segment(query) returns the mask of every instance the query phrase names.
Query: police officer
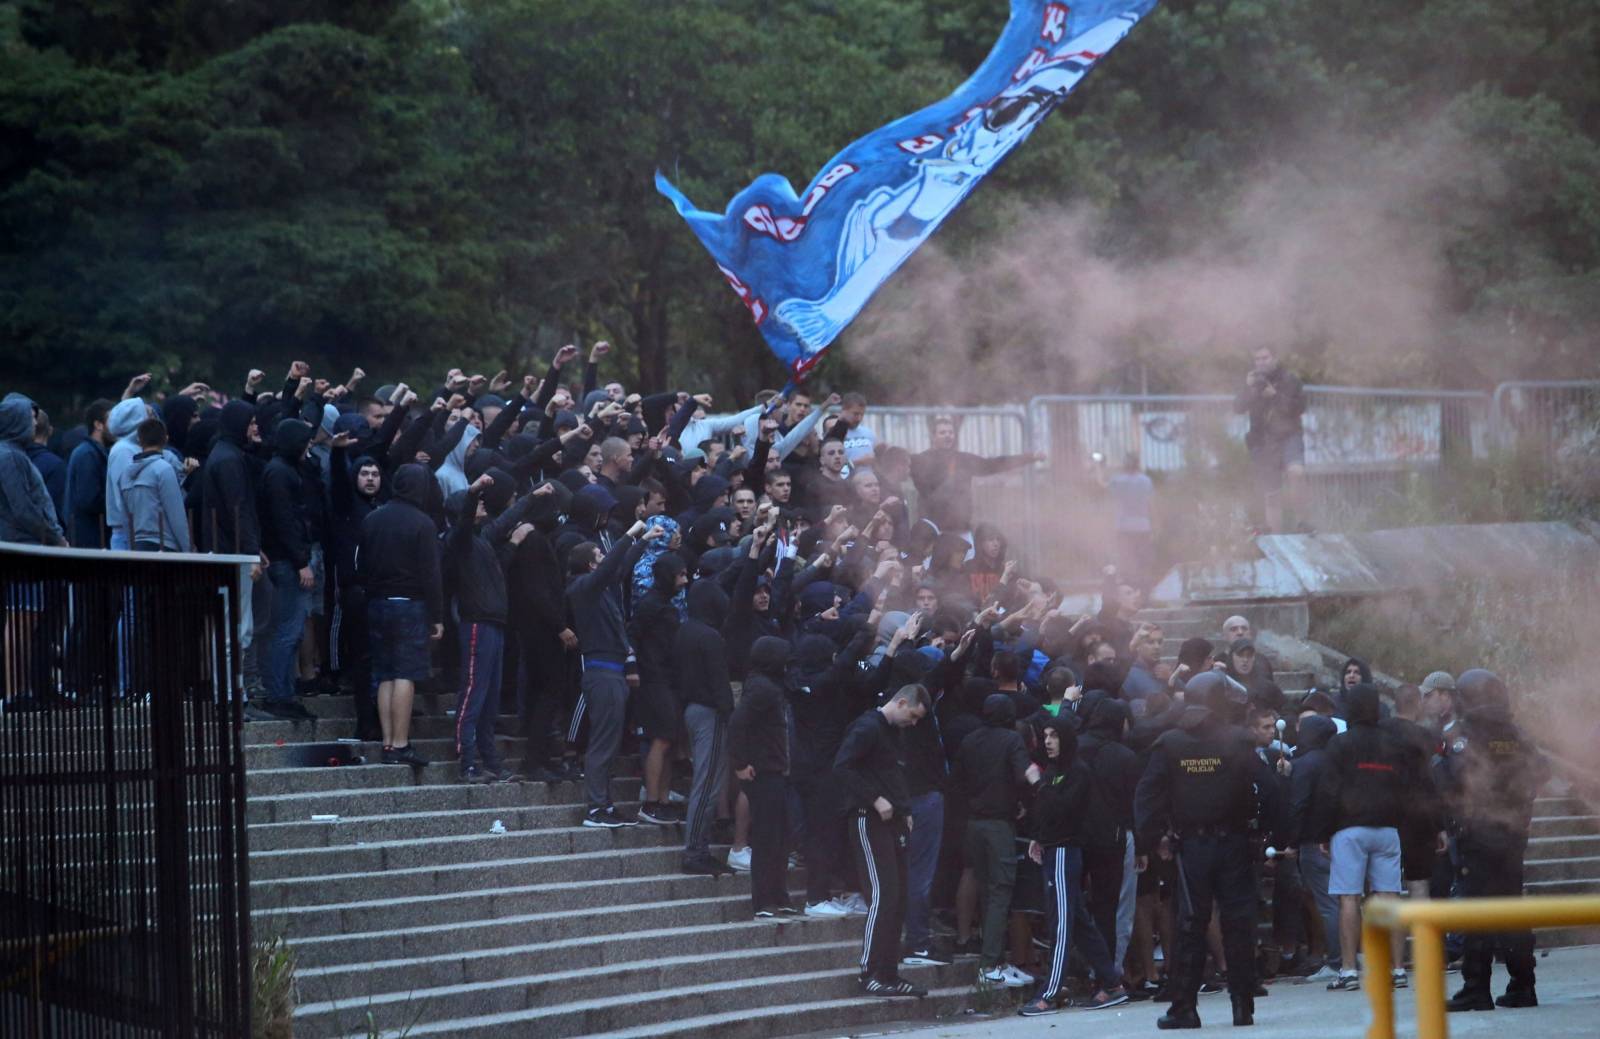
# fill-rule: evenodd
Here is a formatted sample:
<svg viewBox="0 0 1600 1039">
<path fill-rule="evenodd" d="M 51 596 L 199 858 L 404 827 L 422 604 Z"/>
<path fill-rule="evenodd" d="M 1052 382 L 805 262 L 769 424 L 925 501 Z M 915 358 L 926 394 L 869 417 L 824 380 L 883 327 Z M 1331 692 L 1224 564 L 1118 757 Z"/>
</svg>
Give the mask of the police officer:
<svg viewBox="0 0 1600 1039">
<path fill-rule="evenodd" d="M 1170 1010 L 1156 1022 L 1160 1029 L 1200 1028 L 1196 1002 L 1205 956 L 1205 934 L 1215 901 L 1220 911 L 1234 1026 L 1252 1025 L 1256 986 L 1253 932 L 1257 901 L 1250 832 L 1254 818 L 1280 820 L 1276 785 L 1240 723 L 1246 700 L 1223 675 L 1209 671 L 1190 680 L 1185 687 L 1185 707 L 1174 728 L 1157 738 L 1135 796 L 1136 839 L 1142 855 L 1158 847 L 1164 837 L 1171 841 L 1180 875 L 1176 958 L 1169 968 Z"/>
<path fill-rule="evenodd" d="M 1458 892 L 1466 897 L 1523 895 L 1523 862 L 1529 838 L 1533 802 L 1550 773 L 1539 751 L 1513 722 L 1505 683 L 1488 670 L 1473 669 L 1460 676 L 1456 684 L 1457 707 L 1462 713 L 1461 724 L 1448 735 L 1437 769 L 1440 791 L 1449 809 L 1456 842 L 1459 868 Z M 1525 930 L 1506 934 L 1469 934 L 1466 939 L 1462 967 L 1463 988 L 1447 1003 L 1449 1011 L 1536 1007 L 1534 933 Z M 1490 987 L 1494 954 L 1502 952 L 1511 980 L 1504 996 L 1492 1000 Z"/>
</svg>

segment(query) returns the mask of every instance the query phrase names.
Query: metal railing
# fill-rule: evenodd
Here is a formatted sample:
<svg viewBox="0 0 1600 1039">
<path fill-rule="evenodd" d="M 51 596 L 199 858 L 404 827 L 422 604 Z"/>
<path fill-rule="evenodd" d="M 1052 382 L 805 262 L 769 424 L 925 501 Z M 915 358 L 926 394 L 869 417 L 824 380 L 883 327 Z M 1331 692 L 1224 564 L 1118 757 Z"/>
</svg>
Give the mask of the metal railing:
<svg viewBox="0 0 1600 1039">
<path fill-rule="evenodd" d="M 241 578 L 249 558 L 39 548 L 0 543 L 0 603 L 5 604 L 4 668 L 0 675 L 0 1033 L 8 1037 L 233 1037 L 250 1035 L 250 942 L 241 687 L 237 651 Z"/>
<path fill-rule="evenodd" d="M 1600 924 L 1600 895 L 1403 901 L 1392 897 L 1375 897 L 1367 902 L 1363 914 L 1364 987 L 1374 1012 L 1367 1039 L 1395 1039 L 1392 975 L 1391 933 L 1409 931 L 1413 940 L 1414 978 L 1418 1016 L 1417 1039 L 1446 1039 L 1448 1031 L 1445 991 L 1446 964 L 1443 944 L 1445 932 L 1492 932 Z"/>
<path fill-rule="evenodd" d="M 1490 408 L 1490 423 L 1497 446 L 1549 464 L 1561 456 L 1562 452 L 1582 446 L 1587 439 L 1595 435 L 1596 415 L 1600 413 L 1600 380 L 1512 381 L 1499 385 L 1493 393 Z"/>
</svg>

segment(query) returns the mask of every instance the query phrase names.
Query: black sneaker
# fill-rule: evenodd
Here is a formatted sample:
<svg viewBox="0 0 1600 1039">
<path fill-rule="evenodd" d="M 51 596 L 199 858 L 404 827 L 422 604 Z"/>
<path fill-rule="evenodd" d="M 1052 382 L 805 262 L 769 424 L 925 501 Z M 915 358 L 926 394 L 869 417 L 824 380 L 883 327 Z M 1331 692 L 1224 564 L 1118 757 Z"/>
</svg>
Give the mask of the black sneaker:
<svg viewBox="0 0 1600 1039">
<path fill-rule="evenodd" d="M 484 770 L 491 778 L 492 782 L 503 784 L 521 784 L 525 777 L 502 764 L 485 765 Z"/>
<path fill-rule="evenodd" d="M 1218 977 L 1213 977 L 1205 980 L 1200 986 L 1198 990 L 1199 994 L 1214 994 L 1226 991 L 1226 983 L 1225 979 Z"/>
<path fill-rule="evenodd" d="M 576 782 L 584 779 L 584 772 L 582 764 L 575 758 L 565 758 L 560 764 L 559 773 L 565 781 Z"/>
<path fill-rule="evenodd" d="M 774 908 L 780 917 L 794 917 L 803 915 L 803 911 L 794 905 L 786 903 Z"/>
<path fill-rule="evenodd" d="M 381 751 L 380 759 L 382 764 L 388 764 L 392 765 L 403 764 L 403 762 L 397 754 L 393 747 L 389 746 L 384 746 Z"/>
<path fill-rule="evenodd" d="M 1124 1004 L 1130 1001 L 1129 993 L 1121 986 L 1108 989 L 1103 989 L 1093 994 L 1086 1000 L 1080 1004 L 1084 1008 L 1092 1010 L 1103 1009 Z"/>
<path fill-rule="evenodd" d="M 260 702 L 247 702 L 243 708 L 243 719 L 247 722 L 272 721 L 282 720 L 278 716 L 264 709 Z"/>
<path fill-rule="evenodd" d="M 313 721 L 317 717 L 296 700 L 290 701 L 268 701 L 262 704 L 262 708 L 270 714 L 281 720 L 298 721 Z"/>
<path fill-rule="evenodd" d="M 733 871 L 727 868 L 724 864 L 708 855 L 704 857 L 685 858 L 682 865 L 681 870 L 684 874 L 693 875 L 707 875 L 716 878 L 726 875 L 732 875 Z"/>
<path fill-rule="evenodd" d="M 769 907 L 761 907 L 754 910 L 754 919 L 771 919 L 775 918 L 779 915 L 776 909 Z"/>
<path fill-rule="evenodd" d="M 613 829 L 637 825 L 636 820 L 630 819 L 618 812 L 615 806 L 607 806 L 603 808 L 593 808 L 589 809 L 581 825 L 588 827 L 608 828 Z"/>
<path fill-rule="evenodd" d="M 956 957 L 961 958 L 980 956 L 982 952 L 982 939 L 975 935 L 964 942 L 958 942 L 954 944 L 953 950 Z"/>
<path fill-rule="evenodd" d="M 430 762 L 413 747 L 409 745 L 392 748 L 394 763 L 406 764 L 417 768 L 429 766 Z M 385 753 L 385 761 L 389 762 L 389 753 Z"/>
<path fill-rule="evenodd" d="M 464 784 L 483 785 L 495 782 L 495 777 L 491 774 L 472 765 L 461 771 L 460 779 Z"/>
<path fill-rule="evenodd" d="M 1341 971 L 1338 977 L 1326 985 L 1327 991 L 1359 991 L 1361 987 L 1361 979 L 1359 973 Z"/>
<path fill-rule="evenodd" d="M 638 812 L 638 820 L 660 826 L 671 825 L 677 821 L 671 815 L 666 806 L 656 802 L 643 802 Z"/>
<path fill-rule="evenodd" d="M 916 950 L 909 950 L 902 956 L 901 964 L 911 966 L 947 966 L 951 964 L 951 959 L 935 952 L 930 947 Z"/>
<path fill-rule="evenodd" d="M 888 997 L 912 997 L 921 998 L 927 995 L 926 990 L 919 987 L 904 978 L 897 978 L 890 982 L 886 982 L 875 979 L 868 980 L 863 983 L 861 989 L 864 994 L 873 996 Z"/>
</svg>

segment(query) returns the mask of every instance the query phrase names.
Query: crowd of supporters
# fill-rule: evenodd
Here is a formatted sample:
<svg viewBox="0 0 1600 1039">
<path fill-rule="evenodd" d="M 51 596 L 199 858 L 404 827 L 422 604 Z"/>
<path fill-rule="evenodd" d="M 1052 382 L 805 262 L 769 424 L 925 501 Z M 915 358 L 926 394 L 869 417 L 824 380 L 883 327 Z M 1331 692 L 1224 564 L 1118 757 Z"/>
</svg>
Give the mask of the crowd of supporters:
<svg viewBox="0 0 1600 1039">
<path fill-rule="evenodd" d="M 973 522 L 975 481 L 1036 461 L 1031 455 L 986 458 L 959 450 L 957 417 L 933 418 L 928 449 L 914 454 L 875 436 L 864 397 L 761 393 L 745 410 L 720 414 L 706 394 L 639 393 L 597 377 L 610 348 L 598 343 L 581 366 L 577 347 L 560 349 L 542 378 L 449 374 L 421 394 L 402 384 L 365 391 L 360 368 L 336 386 L 296 362 L 273 393 L 254 370 L 234 397 L 197 383 L 152 404 L 142 375 L 63 435 L 26 396 L 0 402 L 0 541 L 128 550 L 232 553 L 254 560 L 243 664 L 250 718 L 310 719 L 302 698 L 343 689 L 356 697 L 360 738 L 381 741 L 383 763 L 427 767 L 409 736 L 417 686 L 454 692 L 454 764 L 462 783 L 581 783 L 587 827 L 682 826 L 687 873 L 749 872 L 756 917 L 865 915 L 861 984 L 872 994 L 918 995 L 898 967 L 974 956 L 984 984 L 1034 989 L 1024 1013 L 1059 1009 L 1076 976 L 1080 1003 L 1100 1008 L 1171 991 L 1179 924 L 1210 927 L 1211 987 L 1256 990 L 1256 967 L 1356 988 L 1354 927 L 1363 893 L 1401 891 L 1448 893 L 1454 879 L 1452 781 L 1435 782 L 1462 718 L 1448 674 L 1380 698 L 1366 663 L 1352 659 L 1334 688 L 1289 702 L 1243 616 L 1228 620 L 1219 643 L 1189 638 L 1169 661 L 1161 627 L 1140 620 L 1147 574 L 1108 567 L 1097 608 L 1073 611 L 1048 576 L 1023 572 L 1001 528 Z M 1274 876 L 1272 939 L 1241 946 L 1216 925 L 1236 907 L 1193 903 L 1179 865 L 1184 819 L 1160 808 L 1163 737 L 1217 722 L 1249 743 L 1252 800 L 1236 813 L 1255 843 L 1249 868 Z M 1148 562 L 1150 484 L 1133 459 L 1108 482 L 1118 507 L 1118 541 L 1105 555 Z M 81 676 L 85 688 L 62 688 L 44 667 L 9 694 L 37 699 L 131 692 L 116 674 Z M 520 716 L 526 760 L 503 761 L 496 726 L 505 714 Z M 619 788 L 617 759 L 638 751 L 643 789 Z M 804 899 L 791 901 L 789 867 L 804 865 Z M 10 637 L 51 638 L 42 624 Z"/>
</svg>

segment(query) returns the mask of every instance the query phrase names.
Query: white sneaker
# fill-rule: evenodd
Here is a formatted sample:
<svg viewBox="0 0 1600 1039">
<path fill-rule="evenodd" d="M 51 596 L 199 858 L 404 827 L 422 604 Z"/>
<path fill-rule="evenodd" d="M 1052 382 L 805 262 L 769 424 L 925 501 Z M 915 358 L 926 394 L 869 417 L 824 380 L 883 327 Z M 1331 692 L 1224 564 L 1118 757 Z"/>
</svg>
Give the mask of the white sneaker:
<svg viewBox="0 0 1600 1039">
<path fill-rule="evenodd" d="M 834 901 L 841 905 L 851 915 L 869 915 L 870 907 L 859 893 L 852 892 L 837 897 Z"/>
<path fill-rule="evenodd" d="M 987 984 L 1011 988 L 1020 988 L 1032 985 L 1035 981 L 1031 977 L 1009 965 L 1003 965 L 980 970 L 980 979 Z"/>
<path fill-rule="evenodd" d="M 1392 971 L 1392 987 L 1396 989 L 1404 989 L 1409 987 L 1408 977 L 1404 969 L 1396 969 Z"/>
<path fill-rule="evenodd" d="M 736 872 L 747 873 L 751 871 L 751 850 L 748 846 L 741 849 L 730 849 L 727 856 L 727 866 Z"/>
<path fill-rule="evenodd" d="M 1007 978 L 1005 983 L 1007 987 L 1016 988 L 1028 987 L 1034 985 L 1036 978 L 1008 964 L 1002 967 L 1002 972 Z"/>
<path fill-rule="evenodd" d="M 814 903 L 807 903 L 803 914 L 810 917 L 842 917 L 851 915 L 849 909 L 839 903 L 838 899 L 829 899 Z"/>
<path fill-rule="evenodd" d="M 683 804 L 687 803 L 687 799 L 685 795 L 670 788 L 667 797 L 667 803 L 672 804 Z"/>
<path fill-rule="evenodd" d="M 1333 980 L 1338 977 L 1338 971 L 1330 966 L 1325 964 L 1317 970 L 1303 979 L 1301 979 L 1301 983 L 1325 983 Z"/>
</svg>

